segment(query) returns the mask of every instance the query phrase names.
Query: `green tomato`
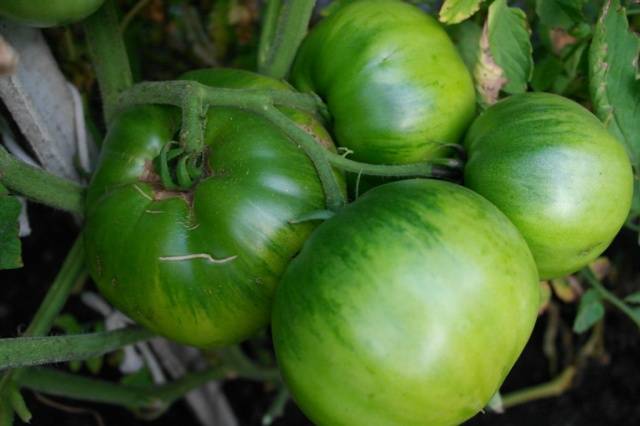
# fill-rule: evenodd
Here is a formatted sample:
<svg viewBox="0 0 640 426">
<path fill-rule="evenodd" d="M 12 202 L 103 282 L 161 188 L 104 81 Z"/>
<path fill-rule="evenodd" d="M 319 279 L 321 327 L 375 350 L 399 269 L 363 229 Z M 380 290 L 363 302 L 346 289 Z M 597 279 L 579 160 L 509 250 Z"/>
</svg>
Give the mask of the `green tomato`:
<svg viewBox="0 0 640 426">
<path fill-rule="evenodd" d="M 475 92 L 471 77 L 449 37 L 437 21 L 414 6 L 395 0 L 368 0 L 347 2 L 314 28 L 302 43 L 291 73 L 291 81 L 299 90 L 315 92 L 324 99 L 333 118 L 333 131 L 337 143 L 353 151 L 353 159 L 374 163 L 406 163 L 422 161 L 442 154 L 447 150 L 446 144 L 457 143 L 475 114 Z"/>
<path fill-rule="evenodd" d="M 0 16 L 27 25 L 37 27 L 48 27 L 67 24 L 79 21 L 94 13 L 104 2 L 104 0 L 0 0 Z"/>
<path fill-rule="evenodd" d="M 442 181 L 416 179 L 396 182 L 374 188 L 317 228 L 288 268 L 277 290 L 272 317 L 273 336 L 278 363 L 294 398 L 311 420 L 320 425 L 427 425 L 431 426 L 459 424 L 482 409 L 499 387 L 526 344 L 536 319 L 540 293 L 535 263 L 525 241 L 508 219 L 493 205 L 477 194 L 463 187 Z"/>
<path fill-rule="evenodd" d="M 541 93 L 528 93 L 513 96 L 490 107 L 474 122 L 467 135 L 465 143 L 468 151 L 468 162 L 465 169 L 465 185 L 489 199 L 509 217 L 527 241 L 536 260 L 541 278 L 545 279 L 563 276 L 576 271 L 591 262 L 605 250 L 625 222 L 631 203 L 633 188 L 633 177 L 630 163 L 623 147 L 592 114 L 577 103 L 557 95 Z"/>
<path fill-rule="evenodd" d="M 128 110 L 115 120 L 104 142 L 100 162 L 88 191 L 85 240 L 91 274 L 103 295 L 119 309 L 136 321 L 159 334 L 180 342 L 201 347 L 208 347 L 236 343 L 250 336 L 267 325 L 275 286 L 289 261 L 299 249 L 315 225 L 309 222 L 292 224 L 299 216 L 324 208 L 324 192 L 311 160 L 283 132 L 258 115 L 236 109 L 213 108 L 208 112 L 205 139 L 208 146 L 208 175 L 189 192 L 175 192 L 164 189 L 152 164 L 164 145 L 177 138 L 180 116 L 176 107 L 144 106 Z M 247 72 L 217 69 L 189 73 L 185 77 L 208 85 L 232 88 L 289 89 L 283 83 Z M 300 112 L 285 111 L 301 125 L 331 147 L 331 141 L 323 128 L 310 117 Z"/>
</svg>

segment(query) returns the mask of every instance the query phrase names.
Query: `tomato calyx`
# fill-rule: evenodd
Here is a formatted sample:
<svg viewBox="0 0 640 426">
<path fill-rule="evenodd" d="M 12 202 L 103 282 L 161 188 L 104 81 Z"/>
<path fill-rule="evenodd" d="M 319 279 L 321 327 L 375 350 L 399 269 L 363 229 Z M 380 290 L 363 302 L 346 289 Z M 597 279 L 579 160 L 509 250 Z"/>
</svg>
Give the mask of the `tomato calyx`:
<svg viewBox="0 0 640 426">
<path fill-rule="evenodd" d="M 173 191 L 190 191 L 193 187 L 197 183 L 209 173 L 205 170 L 206 158 L 206 151 L 198 151 L 194 152 L 183 147 L 179 143 L 172 141 L 165 145 L 154 162 L 155 169 L 162 185 L 166 190 Z"/>
</svg>

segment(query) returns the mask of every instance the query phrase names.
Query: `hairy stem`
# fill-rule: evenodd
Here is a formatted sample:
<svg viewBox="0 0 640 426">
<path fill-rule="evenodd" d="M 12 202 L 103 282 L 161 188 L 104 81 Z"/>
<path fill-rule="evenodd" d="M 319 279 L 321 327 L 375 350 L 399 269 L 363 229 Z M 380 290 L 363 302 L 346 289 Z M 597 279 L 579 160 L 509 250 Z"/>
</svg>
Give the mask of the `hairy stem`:
<svg viewBox="0 0 640 426">
<path fill-rule="evenodd" d="M 86 277 L 86 271 L 82 235 L 76 239 L 76 240 L 48 292 L 23 336 L 40 336 L 46 334 L 50 329 L 55 319 L 64 305 L 71 291 L 78 282 Z M 0 400 L 6 398 L 11 386 L 12 381 L 19 378 L 24 370 L 13 371 L 13 369 L 5 372 L 0 380 Z"/>
<path fill-rule="evenodd" d="M 462 164 L 459 160 L 453 159 L 437 159 L 430 162 L 417 163 L 398 165 L 371 164 L 358 162 L 348 159 L 341 155 L 328 152 L 324 155 L 326 155 L 330 163 L 337 168 L 350 172 L 368 175 L 396 177 L 423 177 L 446 178 L 454 177 L 455 170 L 461 170 Z"/>
<path fill-rule="evenodd" d="M 299 46 L 306 34 L 309 23 L 315 4 L 315 0 L 278 0 L 268 5 L 265 27 L 261 35 L 258 68 L 260 73 L 276 78 L 281 79 L 286 76 L 292 64 Z M 277 21 L 276 18 L 276 8 L 277 10 Z"/>
<path fill-rule="evenodd" d="M 18 160 L 0 146 L 0 182 L 8 188 L 36 202 L 77 214 L 83 214 L 84 188 L 74 182 L 51 174 L 43 170 Z"/>
<path fill-rule="evenodd" d="M 80 360 L 102 355 L 133 343 L 153 337 L 151 332 L 138 326 L 119 330 L 86 334 L 39 337 L 24 337 L 0 339 L 0 369 L 23 367 L 74 360 Z"/>
<path fill-rule="evenodd" d="M 266 8 L 262 22 L 258 51 L 258 69 L 262 69 L 267 61 L 270 54 L 277 26 L 279 13 L 282 4 L 282 0 L 267 0 L 266 4 Z"/>
<path fill-rule="evenodd" d="M 166 407 L 192 390 L 198 388 L 210 381 L 223 379 L 231 376 L 260 381 L 278 379 L 277 372 L 273 373 L 266 369 L 261 374 L 257 374 L 260 370 L 250 364 L 249 368 L 245 365 L 240 366 L 230 365 L 209 368 L 203 371 L 191 373 L 171 383 L 160 386 L 140 386 L 124 385 L 85 377 L 47 368 L 31 368 L 23 370 L 23 374 L 17 379 L 20 385 L 35 391 L 64 397 L 141 409 L 156 409 Z"/>
<path fill-rule="evenodd" d="M 266 103 L 278 106 L 285 106 L 314 114 L 321 106 L 321 101 L 315 96 L 287 90 L 268 90 L 220 88 L 207 86 L 196 81 L 178 80 L 179 81 L 155 82 L 144 82 L 136 84 L 121 94 L 118 100 L 118 112 L 135 105 L 150 104 L 162 104 L 183 107 L 189 98 L 200 97 L 207 106 L 219 106 L 234 107 L 244 109 L 250 106 L 262 105 Z"/>
<path fill-rule="evenodd" d="M 91 58 L 95 68 L 97 78 L 102 96 L 104 117 L 108 124 L 113 118 L 119 94 L 134 84 L 128 57 L 118 22 L 116 6 L 116 0 L 106 0 L 103 6 L 94 14 L 84 21 L 84 25 Z"/>
</svg>

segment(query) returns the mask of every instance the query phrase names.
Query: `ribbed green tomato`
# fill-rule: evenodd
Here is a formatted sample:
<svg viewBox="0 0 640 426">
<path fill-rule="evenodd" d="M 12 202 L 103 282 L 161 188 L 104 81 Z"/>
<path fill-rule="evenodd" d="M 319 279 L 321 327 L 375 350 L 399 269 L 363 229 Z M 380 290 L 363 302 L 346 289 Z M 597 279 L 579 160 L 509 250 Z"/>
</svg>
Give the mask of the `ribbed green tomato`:
<svg viewBox="0 0 640 426">
<path fill-rule="evenodd" d="M 37 27 L 48 27 L 67 24 L 79 21 L 94 13 L 104 2 L 104 0 L 0 0 L 0 16 L 4 17 L 22 24 Z"/>
<path fill-rule="evenodd" d="M 457 143 L 475 114 L 475 93 L 471 77 L 449 37 L 436 20 L 416 7 L 397 0 L 367 0 L 347 2 L 314 28 L 302 43 L 291 73 L 291 81 L 299 90 L 315 92 L 324 99 L 334 120 L 333 131 L 337 143 L 354 151 L 353 159 L 375 163 L 405 163 L 422 161 L 444 153 L 444 144 Z"/>
<path fill-rule="evenodd" d="M 163 146 L 176 138 L 180 119 L 179 110 L 170 107 L 144 106 L 132 109 L 119 116 L 110 128 L 103 146 L 100 162 L 88 191 L 85 239 L 91 274 L 104 296 L 127 315 L 157 333 L 183 343 L 204 347 L 236 343 L 250 336 L 268 323 L 275 286 L 288 263 L 314 227 L 314 223 L 291 224 L 305 213 L 324 208 L 324 193 L 314 167 L 301 149 L 261 116 L 235 109 L 214 108 L 208 113 L 205 137 L 208 148 L 208 176 L 188 192 L 173 192 L 163 188 L 152 164 Z M 250 73 L 233 70 L 208 70 L 190 73 L 186 77 L 208 85 L 235 88 L 288 89 L 283 83 Z M 310 117 L 298 112 L 286 111 L 302 126 L 330 146 L 331 142 L 323 128 Z"/>
<path fill-rule="evenodd" d="M 624 223 L 630 208 L 633 189 L 633 179 L 631 165 L 623 147 L 590 112 L 575 102 L 557 95 L 541 93 L 529 93 L 513 96 L 490 107 L 474 122 L 467 135 L 465 143 L 468 151 L 468 162 L 465 169 L 465 185 L 487 198 L 502 210 L 518 228 L 527 241 L 536 261 L 542 279 L 562 276 L 576 271 L 600 255 L 608 246 Z"/>
<path fill-rule="evenodd" d="M 294 398 L 311 420 L 320 425 L 372 426 L 377 425 L 458 425 L 482 409 L 501 384 L 526 344 L 535 323 L 539 301 L 538 276 L 533 258 L 523 238 L 505 216 L 487 200 L 465 188 L 451 183 L 429 180 L 406 180 L 380 186 L 371 190 L 318 227 L 289 266 L 277 290 L 272 319 L 273 337 L 279 366 Z"/>
</svg>

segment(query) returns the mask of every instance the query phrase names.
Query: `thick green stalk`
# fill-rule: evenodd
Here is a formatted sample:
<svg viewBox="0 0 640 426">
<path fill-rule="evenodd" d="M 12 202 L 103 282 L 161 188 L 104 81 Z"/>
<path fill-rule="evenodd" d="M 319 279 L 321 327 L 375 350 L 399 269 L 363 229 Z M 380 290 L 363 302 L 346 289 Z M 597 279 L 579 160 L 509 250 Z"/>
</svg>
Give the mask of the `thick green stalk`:
<svg viewBox="0 0 640 426">
<path fill-rule="evenodd" d="M 278 0 L 268 6 L 265 26 L 261 35 L 258 68 L 260 73 L 276 78 L 281 79 L 287 75 L 292 64 L 299 46 L 306 34 L 309 23 L 315 4 L 315 0 Z M 276 20 L 276 8 L 278 12 Z"/>
<path fill-rule="evenodd" d="M 8 188 L 34 201 L 56 208 L 78 214 L 82 214 L 84 209 L 83 203 L 84 195 L 84 188 L 72 181 L 56 176 L 18 160 L 0 146 L 0 182 Z"/>
<path fill-rule="evenodd" d="M 76 240 L 48 292 L 23 336 L 38 336 L 46 334 L 52 326 L 53 322 L 63 307 L 71 291 L 78 282 L 86 276 L 86 270 L 82 238 L 80 235 Z M 25 370 L 10 371 L 5 372 L 0 380 L 0 400 L 6 399 L 11 389 L 12 380 L 18 379 Z"/>
<path fill-rule="evenodd" d="M 105 4 L 97 12 L 83 22 L 91 58 L 94 66 L 102 97 L 105 120 L 108 124 L 113 117 L 119 95 L 133 84 L 133 79 L 127 53 L 118 23 L 116 4 L 116 0 L 106 0 Z"/>
<path fill-rule="evenodd" d="M 86 334 L 37 337 L 24 337 L 0 339 L 0 369 L 24 367 L 59 362 L 86 359 L 102 355 L 133 343 L 151 338 L 153 334 L 144 328 L 133 327 L 119 330 Z"/>
<path fill-rule="evenodd" d="M 372 164 L 353 161 L 341 155 L 328 152 L 325 155 L 333 166 L 342 170 L 366 175 L 396 177 L 421 177 L 444 178 L 450 178 L 455 170 L 462 170 L 462 164 L 459 160 L 453 159 L 436 159 L 430 162 L 395 165 Z"/>
<path fill-rule="evenodd" d="M 282 0 L 267 0 L 266 4 L 266 8 L 262 22 L 261 29 L 258 52 L 258 69 L 262 69 L 270 54 L 272 43 L 273 43 L 277 26 L 279 13 L 282 4 Z"/>
<path fill-rule="evenodd" d="M 34 368 L 26 369 L 17 381 L 20 385 L 32 390 L 53 395 L 88 401 L 119 405 L 131 408 L 161 408 L 169 405 L 190 391 L 199 387 L 210 381 L 223 379 L 230 376 L 260 381 L 273 379 L 277 380 L 278 376 L 266 370 L 261 374 L 257 374 L 258 369 L 249 366 L 247 372 L 238 367 L 225 365 L 220 367 L 212 367 L 203 371 L 189 374 L 171 383 L 161 386 L 137 386 L 117 384 L 111 382 L 89 378 L 52 369 L 44 368 Z"/>
<path fill-rule="evenodd" d="M 271 103 L 277 106 L 285 106 L 311 113 L 316 113 L 321 107 L 321 101 L 312 95 L 286 90 L 235 89 L 210 87 L 195 81 L 178 80 L 176 81 L 154 82 L 145 82 L 139 83 L 122 93 L 119 97 L 116 111 L 119 112 L 135 105 L 150 104 L 162 104 L 183 107 L 188 99 L 201 99 L 204 104 L 211 106 L 223 106 L 245 108 L 250 105 Z"/>
</svg>

